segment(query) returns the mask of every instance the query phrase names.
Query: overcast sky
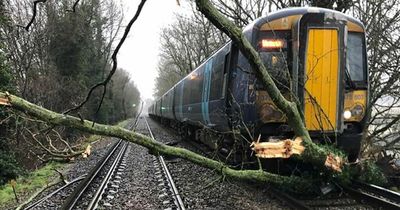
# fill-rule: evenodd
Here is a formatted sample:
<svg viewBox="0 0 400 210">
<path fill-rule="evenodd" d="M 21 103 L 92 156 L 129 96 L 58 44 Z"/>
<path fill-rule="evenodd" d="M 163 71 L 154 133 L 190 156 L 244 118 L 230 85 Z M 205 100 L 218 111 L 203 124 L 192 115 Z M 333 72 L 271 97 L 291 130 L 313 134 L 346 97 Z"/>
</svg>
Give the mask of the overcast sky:
<svg viewBox="0 0 400 210">
<path fill-rule="evenodd" d="M 174 13 L 179 13 L 183 12 L 184 8 L 177 5 L 176 0 L 148 0 L 145 5 L 138 19 L 134 24 L 129 36 L 122 47 L 118 56 L 118 66 L 128 71 L 131 75 L 132 79 L 140 91 L 142 99 L 144 100 L 152 97 L 155 81 L 157 74 L 157 69 L 158 56 L 160 48 L 160 40 L 159 35 L 162 28 L 171 24 L 174 20 Z M 133 17 L 140 2 L 139 0 L 122 0 L 125 12 L 124 11 L 125 24 Z"/>
</svg>

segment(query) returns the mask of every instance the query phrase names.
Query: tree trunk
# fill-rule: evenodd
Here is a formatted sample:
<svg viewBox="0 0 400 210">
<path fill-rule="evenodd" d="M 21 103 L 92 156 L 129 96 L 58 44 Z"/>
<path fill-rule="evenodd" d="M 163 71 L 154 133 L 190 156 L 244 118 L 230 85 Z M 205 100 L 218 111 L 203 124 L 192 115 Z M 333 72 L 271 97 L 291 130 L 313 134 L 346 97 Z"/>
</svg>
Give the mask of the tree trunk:
<svg viewBox="0 0 400 210">
<path fill-rule="evenodd" d="M 150 150 L 152 154 L 158 154 L 174 156 L 182 158 L 204 167 L 211 169 L 219 173 L 224 177 L 228 177 L 236 179 L 264 183 L 270 183 L 285 187 L 288 189 L 299 192 L 310 192 L 315 190 L 311 181 L 300 177 L 291 176 L 291 177 L 277 175 L 260 170 L 236 170 L 229 167 L 223 163 L 200 155 L 185 149 L 165 145 L 148 137 L 128 130 L 117 126 L 112 126 L 100 124 L 93 124 L 93 122 L 68 115 L 54 112 L 29 102 L 19 97 L 2 92 L 0 92 L 0 105 L 11 106 L 11 108 L 18 110 L 28 115 L 44 121 L 55 126 L 65 126 L 77 129 L 81 131 L 93 134 L 120 138 L 138 145 L 145 147 Z"/>
</svg>

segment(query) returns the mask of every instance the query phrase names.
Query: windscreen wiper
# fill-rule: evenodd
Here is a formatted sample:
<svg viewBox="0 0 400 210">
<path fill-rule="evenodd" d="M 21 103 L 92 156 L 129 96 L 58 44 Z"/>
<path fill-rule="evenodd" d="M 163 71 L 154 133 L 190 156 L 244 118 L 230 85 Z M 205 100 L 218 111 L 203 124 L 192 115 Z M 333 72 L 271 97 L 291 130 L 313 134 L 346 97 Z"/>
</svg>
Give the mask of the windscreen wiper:
<svg viewBox="0 0 400 210">
<path fill-rule="evenodd" d="M 351 78 L 350 72 L 349 71 L 346 65 L 345 69 L 346 81 L 349 86 L 353 89 L 357 88 L 356 87 L 356 84 L 355 83 Z"/>
</svg>

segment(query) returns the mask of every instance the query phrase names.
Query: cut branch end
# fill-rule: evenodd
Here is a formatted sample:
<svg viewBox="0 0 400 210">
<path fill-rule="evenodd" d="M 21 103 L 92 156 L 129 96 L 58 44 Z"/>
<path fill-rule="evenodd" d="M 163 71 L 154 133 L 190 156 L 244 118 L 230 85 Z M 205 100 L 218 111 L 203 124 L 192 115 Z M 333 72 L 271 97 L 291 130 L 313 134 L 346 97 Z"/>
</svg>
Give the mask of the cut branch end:
<svg viewBox="0 0 400 210">
<path fill-rule="evenodd" d="M 0 97 L 0 105 L 7 106 L 11 106 L 10 100 L 8 96 L 7 97 L 7 92 L 5 95 L 1 96 Z"/>
<path fill-rule="evenodd" d="M 252 146 L 252 150 L 256 152 L 256 156 L 260 158 L 288 158 L 292 155 L 294 154 L 301 155 L 305 149 L 305 148 L 302 144 L 303 140 L 299 137 L 297 137 L 294 141 L 290 139 L 282 140 L 284 141 L 274 142 L 263 142 L 259 143 L 258 141 L 251 144 Z"/>
<path fill-rule="evenodd" d="M 325 162 L 325 166 L 334 170 L 334 171 L 341 172 L 342 172 L 342 167 L 344 162 L 342 158 L 331 153 L 329 153 L 327 157 Z"/>
</svg>

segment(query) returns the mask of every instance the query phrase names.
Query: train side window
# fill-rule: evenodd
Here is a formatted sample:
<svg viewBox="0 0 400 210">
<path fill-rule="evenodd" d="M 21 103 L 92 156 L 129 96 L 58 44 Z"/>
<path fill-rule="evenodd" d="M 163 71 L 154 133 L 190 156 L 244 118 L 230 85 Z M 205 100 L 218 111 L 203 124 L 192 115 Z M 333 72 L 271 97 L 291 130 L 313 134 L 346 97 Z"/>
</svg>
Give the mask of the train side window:
<svg viewBox="0 0 400 210">
<path fill-rule="evenodd" d="M 223 79 L 224 65 L 224 61 L 225 55 L 224 51 L 220 51 L 215 57 L 213 64 L 211 75 L 211 82 L 210 95 L 209 100 L 211 101 L 220 99 L 222 94 Z"/>
<path fill-rule="evenodd" d="M 183 100 L 182 105 L 185 105 L 190 104 L 191 91 L 190 84 L 190 78 L 186 78 L 184 82 L 185 82 L 184 88 L 183 90 L 183 94 L 182 92 L 183 96 Z"/>
<path fill-rule="evenodd" d="M 229 68 L 230 57 L 231 53 L 229 52 L 227 52 L 226 56 L 225 54 L 224 63 L 223 80 L 223 84 L 221 92 L 221 99 L 225 98 L 225 94 L 227 85 L 228 68 Z"/>
<path fill-rule="evenodd" d="M 365 60 L 364 47 L 365 45 L 363 41 L 363 34 L 361 33 L 355 33 L 349 32 L 347 39 L 347 50 L 346 67 L 347 67 L 350 74 L 351 79 L 354 81 L 366 81 Z"/>
<path fill-rule="evenodd" d="M 203 65 L 199 67 L 199 68 L 192 72 L 190 76 L 189 77 L 190 81 L 187 83 L 190 88 L 191 92 L 189 101 L 190 104 L 199 103 L 201 102 L 203 85 L 204 66 L 205 65 Z"/>
<path fill-rule="evenodd" d="M 182 92 L 181 91 L 181 86 L 182 86 L 184 81 L 181 82 L 176 85 L 175 91 L 174 89 L 175 92 L 174 103 L 176 106 L 180 106 L 181 104 L 180 105 L 181 101 L 180 100 Z"/>
</svg>

